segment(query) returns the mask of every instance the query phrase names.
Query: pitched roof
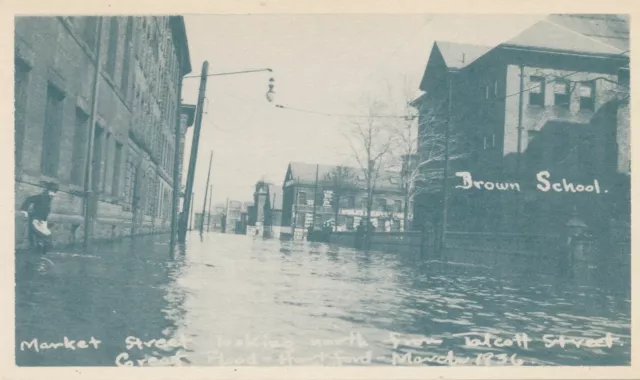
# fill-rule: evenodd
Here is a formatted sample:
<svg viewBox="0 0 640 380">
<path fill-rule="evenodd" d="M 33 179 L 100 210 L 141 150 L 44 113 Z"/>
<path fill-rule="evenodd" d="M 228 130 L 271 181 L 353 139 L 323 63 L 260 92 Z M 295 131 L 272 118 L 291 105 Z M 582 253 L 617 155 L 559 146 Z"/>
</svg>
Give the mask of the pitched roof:
<svg viewBox="0 0 640 380">
<path fill-rule="evenodd" d="M 336 165 L 311 164 L 298 162 L 290 162 L 289 169 L 295 182 L 299 184 L 310 185 L 315 185 L 316 177 L 316 168 L 318 168 L 318 184 L 327 185 L 331 183 L 330 175 L 340 166 Z M 400 174 L 392 171 L 381 171 L 376 182 L 376 189 L 401 190 Z M 353 173 L 353 181 L 357 187 L 364 189 L 366 186 L 366 181 L 362 169 L 357 167 L 351 167 L 341 166 L 348 169 L 350 173 Z"/>
<path fill-rule="evenodd" d="M 472 63 L 491 49 L 491 47 L 478 45 L 465 44 L 443 41 L 435 41 L 432 47 L 419 88 L 426 92 L 430 86 L 430 83 L 436 82 L 449 72 L 456 72 Z"/>
<path fill-rule="evenodd" d="M 457 43 L 445 41 L 436 41 L 432 49 L 432 55 L 436 47 L 443 58 L 446 65 L 449 69 L 459 70 L 467 66 L 489 51 L 492 47 L 478 45 Z"/>
<path fill-rule="evenodd" d="M 549 15 L 548 20 L 557 24 L 562 25 L 575 31 L 623 51 L 629 50 L 629 19 L 628 15 L 605 14 L 594 14 L 572 15 L 562 14 L 564 15 Z"/>
<path fill-rule="evenodd" d="M 513 38 L 505 42 L 506 45 L 515 45 L 542 49 L 568 51 L 591 54 L 619 55 L 628 50 L 628 23 L 622 18 L 611 18 L 607 15 L 551 15 L 545 19 L 540 21 Z"/>
</svg>

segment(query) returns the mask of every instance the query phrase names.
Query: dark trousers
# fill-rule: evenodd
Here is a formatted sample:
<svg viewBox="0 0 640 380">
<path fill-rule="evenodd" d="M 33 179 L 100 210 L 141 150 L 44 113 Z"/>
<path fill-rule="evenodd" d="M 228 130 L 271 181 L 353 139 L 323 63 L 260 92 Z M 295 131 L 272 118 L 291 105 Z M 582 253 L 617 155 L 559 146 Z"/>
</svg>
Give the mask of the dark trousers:
<svg viewBox="0 0 640 380">
<path fill-rule="evenodd" d="M 48 237 L 43 236 L 36 231 L 32 224 L 33 220 L 30 219 L 28 229 L 28 238 L 31 249 L 38 248 L 42 249 L 43 253 L 50 248 L 51 244 L 51 236 L 46 236 Z"/>
</svg>

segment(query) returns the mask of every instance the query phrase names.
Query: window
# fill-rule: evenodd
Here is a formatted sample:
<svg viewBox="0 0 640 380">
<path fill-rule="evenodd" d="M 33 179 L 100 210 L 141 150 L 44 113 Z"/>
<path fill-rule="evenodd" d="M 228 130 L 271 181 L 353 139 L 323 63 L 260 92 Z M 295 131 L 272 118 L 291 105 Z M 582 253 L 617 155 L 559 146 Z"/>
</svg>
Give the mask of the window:
<svg viewBox="0 0 640 380">
<path fill-rule="evenodd" d="M 125 38 L 124 52 L 121 82 L 121 87 L 126 99 L 129 91 L 130 59 L 132 47 L 132 40 L 133 26 L 133 17 L 127 17 L 126 33 Z"/>
<path fill-rule="evenodd" d="M 128 158 L 125 174 L 125 179 L 123 193 L 124 200 L 126 204 L 132 204 L 133 198 L 133 193 L 135 181 L 135 174 L 136 172 L 135 163 Z"/>
<path fill-rule="evenodd" d="M 396 219 L 395 219 L 391 222 L 392 224 L 391 229 L 393 232 L 397 232 L 401 231 L 401 225 L 400 220 Z"/>
<path fill-rule="evenodd" d="M 495 147 L 496 145 L 496 138 L 495 134 L 492 134 L 492 147 Z"/>
<path fill-rule="evenodd" d="M 119 35 L 118 26 L 118 22 L 117 17 L 110 17 L 109 37 L 109 41 L 107 54 L 106 71 L 108 72 L 112 79 L 115 79 L 115 68 L 117 53 L 118 39 Z"/>
<path fill-rule="evenodd" d="M 489 99 L 489 85 L 488 85 L 486 86 L 485 87 L 485 99 Z"/>
<path fill-rule="evenodd" d="M 15 76 L 14 81 L 15 111 L 14 127 L 15 137 L 15 164 L 16 168 L 21 166 L 22 151 L 24 142 L 25 124 L 25 120 L 27 105 L 27 89 L 28 85 L 30 68 L 23 60 L 15 59 Z"/>
<path fill-rule="evenodd" d="M 170 170 L 170 148 L 168 139 L 167 137 L 165 144 L 165 169 L 169 174 Z"/>
<path fill-rule="evenodd" d="M 545 97 L 545 81 L 543 77 L 535 76 L 530 77 L 529 96 L 529 105 L 544 106 L 545 102 L 544 103 Z"/>
<path fill-rule="evenodd" d="M 347 196 L 347 207 L 345 208 L 351 209 L 355 209 L 355 196 L 351 195 L 349 196 Z"/>
<path fill-rule="evenodd" d="M 89 17 L 84 17 L 85 21 L 83 31 L 83 37 L 87 45 L 91 50 L 91 51 L 95 51 L 96 46 L 98 21 L 99 17 L 91 16 Z"/>
<path fill-rule="evenodd" d="M 485 135 L 483 138 L 483 149 L 485 149 L 486 151 L 487 147 L 487 138 Z"/>
<path fill-rule="evenodd" d="M 112 182 L 112 196 L 117 197 L 120 195 L 119 190 L 121 172 L 122 150 L 122 144 L 116 141 L 115 149 L 114 164 Z"/>
<path fill-rule="evenodd" d="M 298 195 L 298 204 L 301 205 L 306 205 L 307 203 L 307 194 L 304 192 L 299 192 Z"/>
<path fill-rule="evenodd" d="M 346 229 L 349 230 L 353 230 L 354 228 L 354 217 L 351 216 L 347 216 L 346 219 Z"/>
<path fill-rule="evenodd" d="M 403 204 L 402 200 L 395 200 L 394 203 L 394 207 L 396 212 L 403 212 L 403 207 L 402 209 Z"/>
<path fill-rule="evenodd" d="M 102 187 L 103 194 L 106 190 L 106 186 L 108 175 L 109 167 L 111 139 L 111 133 L 108 132 L 105 137 L 104 146 L 105 153 L 104 158 L 104 166 L 102 176 L 103 174 Z"/>
<path fill-rule="evenodd" d="M 46 96 L 47 101 L 46 105 L 43 138 L 42 161 L 41 165 L 43 174 L 50 177 L 57 178 L 58 174 L 59 162 L 60 142 L 63 118 L 63 104 L 64 96 L 62 92 L 52 85 L 48 85 Z"/>
<path fill-rule="evenodd" d="M 559 107 L 567 108 L 568 109 L 570 105 L 569 87 L 569 83 L 566 81 L 559 81 L 554 84 L 554 104 Z"/>
<path fill-rule="evenodd" d="M 595 107 L 594 92 L 595 94 L 595 82 L 584 82 L 580 84 L 580 110 L 587 110 L 594 111 Z"/>
<path fill-rule="evenodd" d="M 172 147 L 170 147 L 169 152 L 169 172 L 172 173 L 174 173 L 173 172 L 174 166 L 173 168 L 174 156 L 175 152 Z"/>
<path fill-rule="evenodd" d="M 76 107 L 75 124 L 75 128 L 73 146 L 71 176 L 71 183 L 80 186 L 83 184 L 84 174 L 84 169 L 86 146 L 87 135 L 89 116 L 81 109 Z"/>
</svg>

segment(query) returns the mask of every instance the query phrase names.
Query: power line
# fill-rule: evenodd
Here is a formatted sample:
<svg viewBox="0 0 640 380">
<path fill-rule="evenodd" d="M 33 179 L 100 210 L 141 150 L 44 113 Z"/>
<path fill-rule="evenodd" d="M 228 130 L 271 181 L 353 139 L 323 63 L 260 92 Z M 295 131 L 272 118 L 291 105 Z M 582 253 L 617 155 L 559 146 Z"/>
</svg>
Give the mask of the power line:
<svg viewBox="0 0 640 380">
<path fill-rule="evenodd" d="M 293 107 L 285 106 L 277 103 L 276 108 L 285 109 L 300 112 L 319 115 L 334 117 L 360 118 L 387 118 L 400 119 L 398 118 L 406 119 L 410 115 L 365 115 L 347 114 L 343 114 L 323 112 Z"/>
<path fill-rule="evenodd" d="M 513 93 L 502 98 L 497 98 L 493 100 L 495 101 L 500 100 L 504 100 L 507 98 L 518 95 L 522 92 L 527 92 L 540 87 L 540 84 L 537 85 L 524 90 Z M 555 82 L 559 80 L 565 79 L 576 74 L 584 72 L 585 71 L 578 70 L 562 76 L 556 77 L 549 83 L 551 83 Z M 545 80 L 549 78 L 554 76 L 553 74 L 549 74 L 545 76 L 544 75 Z M 617 55 L 621 56 L 629 52 L 629 50 L 627 50 Z M 605 79 L 600 77 L 592 80 L 590 81 L 593 81 L 597 79 Z M 613 82 L 613 81 L 608 80 L 608 81 Z"/>
<path fill-rule="evenodd" d="M 231 72 L 219 73 L 215 73 L 206 75 L 207 77 L 220 76 L 221 76 L 250 73 L 257 72 L 263 72 L 265 71 L 272 72 L 274 71 L 270 68 L 265 68 L 261 69 L 247 70 Z M 187 75 L 189 76 L 184 76 L 183 79 L 186 78 L 200 78 L 203 76 L 199 75 Z"/>
<path fill-rule="evenodd" d="M 320 115 L 332 117 L 361 118 L 377 118 L 400 119 L 405 119 L 412 118 L 412 115 L 367 115 L 345 114 L 334 113 L 317 111 L 278 104 L 277 108 L 290 110 L 304 113 Z M 515 96 L 540 88 L 541 84 L 537 84 L 533 86 L 511 94 L 489 100 L 492 102 L 501 101 L 511 97 Z M 549 83 L 551 83 L 568 78 L 571 76 L 584 72 L 579 70 L 560 76 L 556 76 L 553 74 L 549 74 L 543 77 L 544 80 L 554 77 Z M 604 80 L 613 83 L 623 85 L 615 81 L 602 77 L 598 77 L 585 82 L 591 82 L 597 80 Z M 486 104 L 487 100 L 469 100 L 466 102 L 474 102 Z M 629 52 L 628 50 L 617 55 L 621 56 Z"/>
</svg>

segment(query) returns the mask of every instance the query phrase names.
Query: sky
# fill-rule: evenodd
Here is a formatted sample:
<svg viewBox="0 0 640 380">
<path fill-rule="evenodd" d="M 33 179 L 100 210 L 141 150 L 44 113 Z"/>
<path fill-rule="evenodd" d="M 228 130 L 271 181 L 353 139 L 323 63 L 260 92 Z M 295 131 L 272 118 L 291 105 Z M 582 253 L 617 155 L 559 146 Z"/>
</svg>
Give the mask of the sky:
<svg viewBox="0 0 640 380">
<path fill-rule="evenodd" d="M 380 99 L 394 103 L 404 91 L 409 91 L 412 97 L 421 95 L 418 87 L 434 40 L 494 46 L 514 36 L 546 15 L 445 15 L 441 14 L 387 15 L 327 14 L 328 15 L 201 15 L 185 16 L 193 75 L 199 75 L 205 60 L 209 61 L 209 74 L 269 68 L 274 72 L 208 77 L 194 185 L 196 212 L 200 212 L 205 191 L 210 154 L 213 150 L 211 178 L 213 204 L 228 200 L 252 201 L 255 182 L 263 179 L 282 186 L 289 161 L 295 161 L 317 164 L 352 164 L 353 153 L 344 133 L 349 126 L 345 117 L 320 115 L 274 107 L 279 104 L 289 107 L 329 114 L 361 114 L 365 99 Z M 199 81 L 197 77 L 184 79 L 182 98 L 184 104 L 197 104 Z M 194 127 L 187 132 L 185 147 L 184 179 L 187 173 Z M 272 104 L 265 97 L 270 76 L 274 78 L 276 97 Z"/>
</svg>

